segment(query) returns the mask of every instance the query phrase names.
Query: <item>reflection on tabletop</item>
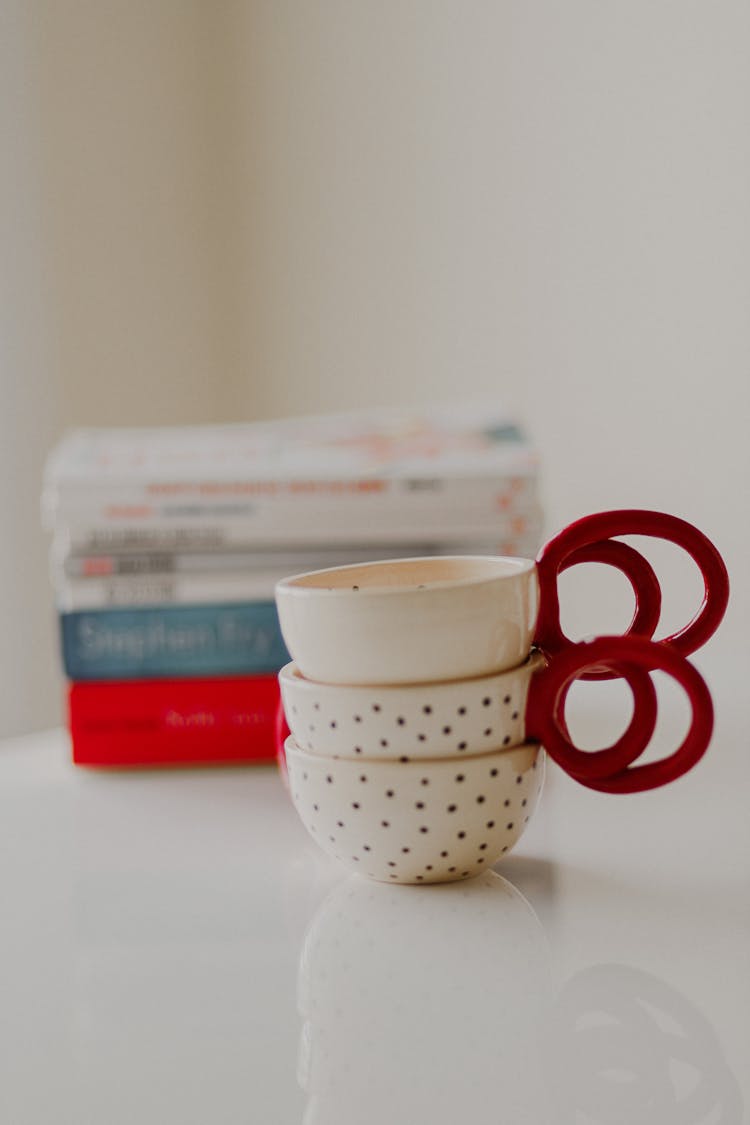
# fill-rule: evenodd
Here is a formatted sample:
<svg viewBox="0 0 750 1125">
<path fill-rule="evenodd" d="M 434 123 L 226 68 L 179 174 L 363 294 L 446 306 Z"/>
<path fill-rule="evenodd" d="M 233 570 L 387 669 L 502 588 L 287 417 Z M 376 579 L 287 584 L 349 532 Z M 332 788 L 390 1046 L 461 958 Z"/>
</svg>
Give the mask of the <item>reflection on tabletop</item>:
<svg viewBox="0 0 750 1125">
<path fill-rule="evenodd" d="M 472 881 L 414 889 L 366 882 L 355 875 L 333 888 L 308 927 L 299 964 L 298 1003 L 302 1021 L 297 1079 L 308 1097 L 303 1125 L 360 1125 L 415 1122 L 533 1125 L 734 1125 L 742 1120 L 741 1094 L 707 1019 L 682 995 L 654 976 L 624 965 L 594 965 L 580 972 L 561 987 L 553 978 L 548 942 L 535 912 L 512 884 L 491 871 Z"/>
<path fill-rule="evenodd" d="M 525 899 L 499 875 L 489 872 L 472 881 L 416 889 L 365 882 L 355 875 L 334 889 L 309 926 L 300 961 L 298 999 L 303 1021 L 298 1079 L 309 1097 L 304 1125 L 434 1121 L 455 1122 L 468 1117 L 473 1122 L 498 1122 L 498 1090 L 511 1121 L 537 1120 L 540 1089 L 537 1053 L 529 1050 L 548 985 L 548 946 L 539 922 Z"/>
<path fill-rule="evenodd" d="M 573 1125 L 581 1120 L 603 1125 L 709 1125 L 739 1125 L 743 1119 L 742 1097 L 737 1082 L 726 1063 L 716 1035 L 704 1015 L 679 992 L 648 972 L 621 964 L 599 964 L 580 971 L 563 986 L 551 1010 L 542 1035 L 546 1074 L 558 1109 L 558 1120 Z"/>
</svg>

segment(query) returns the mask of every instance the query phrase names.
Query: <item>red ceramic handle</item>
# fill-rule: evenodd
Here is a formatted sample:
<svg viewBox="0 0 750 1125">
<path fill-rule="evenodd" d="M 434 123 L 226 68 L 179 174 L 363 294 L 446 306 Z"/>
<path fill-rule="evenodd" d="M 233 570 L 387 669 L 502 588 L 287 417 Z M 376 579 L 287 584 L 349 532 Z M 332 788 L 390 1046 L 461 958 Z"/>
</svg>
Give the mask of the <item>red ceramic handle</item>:
<svg viewBox="0 0 750 1125">
<path fill-rule="evenodd" d="M 661 610 L 661 589 L 656 574 L 647 559 L 631 546 L 619 541 L 605 539 L 573 550 L 560 564 L 558 574 L 579 563 L 598 562 L 614 566 L 625 574 L 631 585 L 635 599 L 635 612 L 626 633 L 651 638 L 658 624 Z M 582 675 L 582 679 L 612 679 L 613 671 L 601 669 L 591 669 Z M 555 583 L 555 597 L 557 592 Z"/>
<path fill-rule="evenodd" d="M 635 509 L 597 513 L 581 519 L 568 526 L 544 546 L 537 558 L 540 593 L 540 607 L 534 643 L 548 655 L 560 652 L 571 643 L 562 631 L 559 614 L 558 574 L 578 561 L 603 561 L 616 566 L 628 576 L 635 593 L 636 611 L 627 633 L 649 637 L 653 635 L 660 607 L 657 582 L 650 567 L 635 566 L 631 554 L 604 552 L 605 543 L 615 536 L 633 534 L 665 539 L 685 549 L 699 566 L 704 582 L 704 598 L 698 614 L 682 629 L 660 642 L 685 656 L 703 645 L 717 628 L 725 613 L 729 594 L 728 573 L 719 552 L 705 535 L 686 521 L 667 514 Z M 592 669 L 593 676 L 602 676 L 602 669 Z"/>
<path fill-rule="evenodd" d="M 527 736 L 541 741 L 552 758 L 567 772 L 582 784 L 601 791 L 613 793 L 635 792 L 661 786 L 677 778 L 695 765 L 707 748 L 713 728 L 713 706 L 708 688 L 697 670 L 675 650 L 641 637 L 601 637 L 593 641 L 570 645 L 533 678 L 530 686 L 526 715 Z M 581 750 L 571 742 L 564 719 L 565 700 L 570 687 L 588 668 L 605 666 L 626 679 L 633 693 L 635 710 L 628 729 L 612 747 L 593 752 Z M 656 696 L 648 672 L 657 669 L 667 672 L 684 688 L 692 707 L 691 726 L 683 742 L 671 756 L 657 762 L 633 766 L 651 739 L 656 721 Z"/>
</svg>

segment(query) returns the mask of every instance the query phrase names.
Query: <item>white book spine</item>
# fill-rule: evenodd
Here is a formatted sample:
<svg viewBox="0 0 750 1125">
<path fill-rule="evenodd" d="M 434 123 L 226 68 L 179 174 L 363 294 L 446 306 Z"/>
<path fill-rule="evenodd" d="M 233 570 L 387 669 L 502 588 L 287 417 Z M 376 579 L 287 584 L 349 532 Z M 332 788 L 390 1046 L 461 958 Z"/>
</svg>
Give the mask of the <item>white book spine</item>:
<svg viewBox="0 0 750 1125">
<path fill-rule="evenodd" d="M 68 580 L 57 587 L 56 594 L 57 609 L 61 612 L 68 612 L 128 607 L 170 605 L 218 605 L 273 600 L 275 583 L 287 575 L 284 571 L 276 570 L 249 574 L 222 575 L 156 576 L 117 578 L 89 578 Z"/>
<path fill-rule="evenodd" d="M 380 548 L 371 546 L 356 548 L 345 544 L 339 549 L 310 551 L 256 550 L 252 551 L 241 548 L 198 552 L 158 551 L 70 554 L 63 542 L 56 538 L 52 553 L 52 579 L 55 585 L 67 579 L 88 579 L 160 576 L 196 574 L 202 575 L 277 570 L 291 574 L 343 565 L 360 563 L 394 557 L 394 550 L 400 557 L 411 557 L 421 554 L 445 553 L 439 544 L 397 543 Z M 467 547 L 467 553 L 486 553 L 488 545 L 485 540 L 474 548 Z"/>
<path fill-rule="evenodd" d="M 476 522 L 498 514 L 521 515 L 536 503 L 536 477 L 522 474 L 513 476 L 388 478 L 338 480 L 178 482 L 148 485 L 113 485 L 105 489 L 98 486 L 48 493 L 47 516 L 51 527 L 66 524 L 104 525 L 211 522 L 245 522 L 262 532 L 290 524 L 325 524 L 329 531 L 336 531 L 345 519 L 367 526 L 374 523 L 384 529 L 463 515 L 465 522 Z"/>
<path fill-rule="evenodd" d="M 134 550 L 180 550 L 198 547 L 219 551 L 239 545 L 248 546 L 273 544 L 277 546 L 300 547 L 303 539 L 297 534 L 279 532 L 256 539 L 246 528 L 217 526 L 193 528 L 182 526 L 158 525 L 149 529 L 137 528 L 122 528 L 106 529 L 82 526 L 70 528 L 65 534 L 66 548 L 77 553 L 95 551 L 128 552 Z M 533 519 L 513 528 L 496 527 L 493 539 L 497 544 L 496 554 L 529 556 L 535 554 L 541 544 L 541 522 Z M 454 525 L 426 529 L 423 543 L 415 543 L 411 556 L 431 553 L 427 548 L 439 534 L 451 553 L 462 553 L 461 545 L 468 540 L 489 539 L 493 529 L 485 525 Z M 402 538 L 396 533 L 386 534 L 361 531 L 360 542 L 374 548 L 370 555 L 389 557 L 404 556 L 398 548 Z M 306 547 L 335 545 L 336 537 L 330 533 L 324 534 L 311 528 L 303 541 Z"/>
<path fill-rule="evenodd" d="M 521 542 L 536 551 L 541 527 L 541 513 L 536 505 L 514 513 L 495 510 L 490 505 L 483 511 L 428 511 L 423 508 L 381 521 L 339 508 L 334 514 L 311 507 L 304 518 L 268 519 L 257 516 L 246 519 L 192 518 L 185 514 L 145 521 L 76 519 L 57 529 L 68 550 L 74 553 L 133 550 L 212 551 L 225 548 L 255 548 L 300 549 L 333 548 L 338 544 L 382 547 L 410 540 L 413 544 L 442 542 L 458 544 L 473 540 L 493 540 L 499 542 Z"/>
</svg>

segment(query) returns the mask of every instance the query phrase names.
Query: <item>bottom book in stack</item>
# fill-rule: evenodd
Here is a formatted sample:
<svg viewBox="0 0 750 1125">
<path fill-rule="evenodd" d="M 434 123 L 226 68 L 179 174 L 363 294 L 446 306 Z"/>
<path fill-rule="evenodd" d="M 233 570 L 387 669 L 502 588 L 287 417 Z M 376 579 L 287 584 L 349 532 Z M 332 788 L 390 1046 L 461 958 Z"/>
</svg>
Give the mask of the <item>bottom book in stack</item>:
<svg viewBox="0 0 750 1125">
<path fill-rule="evenodd" d="M 226 678 L 137 680 L 113 682 L 72 683 L 68 689 L 68 718 L 73 747 L 73 759 L 76 764 L 113 767 L 223 764 L 271 760 L 275 752 L 274 727 L 278 704 L 278 684 L 275 674 Z"/>
</svg>

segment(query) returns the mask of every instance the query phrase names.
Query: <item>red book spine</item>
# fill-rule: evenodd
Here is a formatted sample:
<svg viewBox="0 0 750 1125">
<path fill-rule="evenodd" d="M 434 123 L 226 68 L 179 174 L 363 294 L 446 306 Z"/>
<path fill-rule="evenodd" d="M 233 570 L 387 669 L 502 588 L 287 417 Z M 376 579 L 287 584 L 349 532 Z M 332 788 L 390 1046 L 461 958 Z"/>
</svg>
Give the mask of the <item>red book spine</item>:
<svg viewBox="0 0 750 1125">
<path fill-rule="evenodd" d="M 103 766 L 156 766 L 190 764 L 219 764 L 233 762 L 272 762 L 276 755 L 275 725 L 279 699 L 278 683 L 275 675 L 194 680 L 186 679 L 71 684 L 68 690 L 68 716 L 73 745 L 73 760 L 76 764 Z"/>
</svg>

